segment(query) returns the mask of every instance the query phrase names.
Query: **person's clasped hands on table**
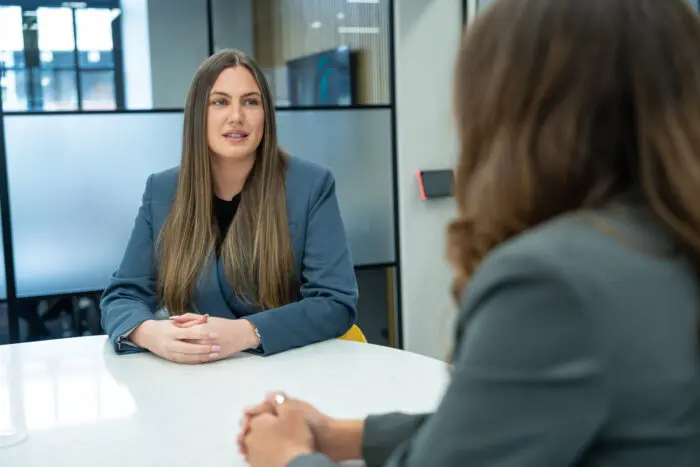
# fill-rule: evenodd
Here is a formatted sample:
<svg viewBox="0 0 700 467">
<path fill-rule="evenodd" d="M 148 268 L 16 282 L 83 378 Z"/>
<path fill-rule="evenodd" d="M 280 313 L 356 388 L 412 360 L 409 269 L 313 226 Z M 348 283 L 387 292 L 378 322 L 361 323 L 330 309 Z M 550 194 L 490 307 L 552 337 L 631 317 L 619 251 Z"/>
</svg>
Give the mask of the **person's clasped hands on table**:
<svg viewBox="0 0 700 467">
<path fill-rule="evenodd" d="M 332 418 L 322 413 L 306 402 L 291 398 L 280 392 L 269 395 L 262 403 L 245 410 L 241 424 L 241 430 L 238 439 L 239 450 L 252 467 L 294 467 L 296 459 L 306 461 L 316 456 L 321 463 L 338 462 L 362 458 L 361 446 L 364 422 L 360 420 L 341 420 Z"/>
<path fill-rule="evenodd" d="M 194 363 L 229 357 L 237 353 L 258 346 L 259 342 L 251 338 L 255 335 L 243 329 L 252 325 L 246 320 L 232 320 L 191 313 L 175 316 L 167 320 L 153 320 L 138 328 L 135 338 L 138 342 L 144 342 L 144 346 L 157 355 L 168 360 L 184 363 Z M 157 338 L 149 339 L 150 334 Z M 161 327 L 155 333 L 157 327 Z"/>
</svg>

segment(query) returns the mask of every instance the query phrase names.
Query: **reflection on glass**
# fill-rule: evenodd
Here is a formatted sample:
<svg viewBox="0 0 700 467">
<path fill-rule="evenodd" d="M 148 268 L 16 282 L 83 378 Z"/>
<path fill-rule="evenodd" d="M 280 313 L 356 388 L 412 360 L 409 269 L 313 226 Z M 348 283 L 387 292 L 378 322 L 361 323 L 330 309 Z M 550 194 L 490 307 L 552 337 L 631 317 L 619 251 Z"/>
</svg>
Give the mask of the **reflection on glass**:
<svg viewBox="0 0 700 467">
<path fill-rule="evenodd" d="M 4 111 L 25 111 L 28 109 L 27 86 L 27 71 L 4 70 L 0 72 L 0 86 L 2 90 L 3 107 Z"/>
<path fill-rule="evenodd" d="M 23 52 L 24 44 L 22 28 L 22 9 L 18 6 L 0 6 L 0 95 L 3 101 L 3 108 L 7 111 L 16 111 L 27 110 L 26 86 L 24 76 L 18 76 L 18 72 L 12 69 L 24 67 L 24 56 Z"/>
<path fill-rule="evenodd" d="M 24 46 L 22 28 L 22 14 L 21 7 L 17 6 L 0 6 L 0 52 L 19 52 L 23 50 Z M 15 66 L 13 59 L 13 54 L 3 55 L 0 59 L 0 65 L 7 67 Z"/>
<path fill-rule="evenodd" d="M 344 0 L 330 0 L 323 2 L 311 2 L 304 0 L 255 0 L 253 14 L 256 58 L 264 69 L 274 91 L 277 106 L 332 106 L 389 104 L 390 100 L 389 57 L 389 0 L 379 0 L 372 2 L 348 2 Z M 221 34 L 214 29 L 214 38 Z"/>
<path fill-rule="evenodd" d="M 115 92 L 115 79 L 113 71 L 82 71 L 80 83 L 81 87 L 82 107 L 85 110 L 112 110 L 116 109 Z"/>
<path fill-rule="evenodd" d="M 42 70 L 40 76 L 39 80 L 41 100 L 41 108 L 48 111 L 65 110 L 75 110 L 78 108 L 76 79 L 76 74 L 74 71 L 62 70 Z"/>
<path fill-rule="evenodd" d="M 112 10 L 100 8 L 89 8 L 75 10 L 77 41 L 77 45 L 79 53 L 79 66 L 82 68 L 108 68 L 113 66 L 113 53 L 112 23 L 114 16 Z"/>
<path fill-rule="evenodd" d="M 73 16 L 71 8 L 47 8 L 43 7 L 36 10 L 36 17 L 38 32 L 38 40 L 39 56 L 42 66 L 55 67 L 72 67 L 74 63 L 73 52 L 75 48 L 74 32 L 73 27 Z"/>
<path fill-rule="evenodd" d="M 27 429 L 23 412 L 23 398 L 20 371 L 19 348 L 10 346 L 0 353 L 0 449 L 15 445 L 27 439 Z"/>
</svg>

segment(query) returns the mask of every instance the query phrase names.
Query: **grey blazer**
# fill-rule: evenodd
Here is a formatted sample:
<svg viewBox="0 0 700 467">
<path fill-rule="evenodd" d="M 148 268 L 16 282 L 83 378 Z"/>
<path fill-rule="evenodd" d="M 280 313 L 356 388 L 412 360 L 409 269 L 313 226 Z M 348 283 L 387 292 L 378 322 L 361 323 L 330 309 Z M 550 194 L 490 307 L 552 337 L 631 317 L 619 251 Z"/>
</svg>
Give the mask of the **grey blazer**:
<svg viewBox="0 0 700 467">
<path fill-rule="evenodd" d="M 299 293 L 296 301 L 272 310 L 260 310 L 236 298 L 226 278 L 223 262 L 212 254 L 196 285 L 192 310 L 227 319 L 247 319 L 258 329 L 262 345 L 256 352 L 266 356 L 343 335 L 356 321 L 358 292 L 353 264 L 337 200 L 334 177 L 328 169 L 295 157 L 290 157 L 285 180 L 287 211 Z M 113 275 L 101 299 L 102 323 L 117 353 L 130 353 L 142 350 L 125 340 L 125 336 L 144 321 L 156 318 L 158 299 L 155 286 L 156 264 L 155 243 L 169 213 L 176 192 L 179 176 L 179 167 L 149 176 L 138 214 L 122 262 Z"/>
<path fill-rule="evenodd" d="M 429 415 L 393 414 L 369 417 L 365 424 L 363 455 L 369 466 L 412 467 L 551 467 L 571 466 L 604 467 L 700 467 L 700 415 L 699 286 L 690 264 L 673 251 L 670 239 L 646 212 L 627 210 L 563 216 L 515 238 L 493 251 L 479 268 L 465 294 L 457 327 L 453 379 L 436 413 Z M 325 467 L 333 464 L 319 453 L 292 461 L 289 467 Z"/>
</svg>

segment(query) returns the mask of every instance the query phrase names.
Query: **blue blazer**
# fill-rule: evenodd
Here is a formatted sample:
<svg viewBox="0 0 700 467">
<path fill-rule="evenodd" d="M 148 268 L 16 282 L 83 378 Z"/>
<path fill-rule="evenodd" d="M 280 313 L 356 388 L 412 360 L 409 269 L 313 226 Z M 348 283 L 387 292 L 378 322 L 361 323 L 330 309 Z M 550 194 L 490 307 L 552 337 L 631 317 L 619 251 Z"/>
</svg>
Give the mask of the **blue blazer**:
<svg viewBox="0 0 700 467">
<path fill-rule="evenodd" d="M 289 225 L 301 298 L 297 301 L 276 309 L 262 311 L 237 301 L 226 279 L 224 268 L 220 260 L 210 262 L 197 283 L 193 301 L 198 311 L 216 317 L 233 319 L 246 318 L 256 326 L 260 334 L 263 354 L 268 355 L 341 336 L 355 323 L 358 293 L 353 264 L 338 206 L 333 175 L 329 170 L 290 156 L 286 177 L 286 194 Z M 178 183 L 179 167 L 149 176 L 135 224 L 121 264 L 114 274 L 101 299 L 102 324 L 118 354 L 141 350 L 123 342 L 122 337 L 144 321 L 154 319 L 159 300 L 156 293 L 155 241 L 170 211 Z"/>
</svg>

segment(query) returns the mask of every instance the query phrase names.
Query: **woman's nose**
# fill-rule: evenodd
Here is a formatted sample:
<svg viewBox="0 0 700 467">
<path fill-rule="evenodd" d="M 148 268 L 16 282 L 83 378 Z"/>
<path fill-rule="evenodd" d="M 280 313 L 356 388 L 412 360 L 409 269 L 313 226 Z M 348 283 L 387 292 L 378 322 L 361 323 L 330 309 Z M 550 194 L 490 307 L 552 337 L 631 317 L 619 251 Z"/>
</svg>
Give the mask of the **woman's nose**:
<svg viewBox="0 0 700 467">
<path fill-rule="evenodd" d="M 228 116 L 228 120 L 231 122 L 240 122 L 244 119 L 243 114 L 241 107 L 235 104 L 231 106 L 230 111 Z"/>
</svg>

